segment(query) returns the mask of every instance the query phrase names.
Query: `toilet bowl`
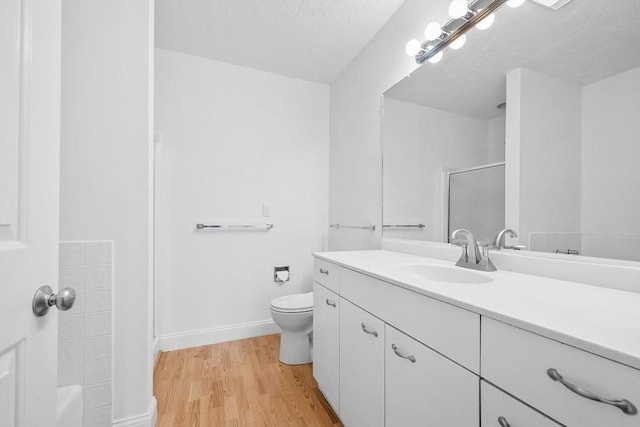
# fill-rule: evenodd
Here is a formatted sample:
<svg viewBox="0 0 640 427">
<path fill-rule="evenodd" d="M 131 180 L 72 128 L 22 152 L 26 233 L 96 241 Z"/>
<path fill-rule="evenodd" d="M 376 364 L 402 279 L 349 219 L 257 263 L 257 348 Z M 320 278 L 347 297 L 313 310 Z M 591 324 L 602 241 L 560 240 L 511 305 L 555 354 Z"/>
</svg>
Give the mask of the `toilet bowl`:
<svg viewBox="0 0 640 427">
<path fill-rule="evenodd" d="M 305 364 L 311 362 L 311 348 L 310 335 L 312 331 L 313 319 L 313 292 L 289 295 L 276 298 L 271 302 L 271 312 L 273 320 L 281 329 L 281 336 L 279 360 L 284 364 L 293 365 Z"/>
</svg>

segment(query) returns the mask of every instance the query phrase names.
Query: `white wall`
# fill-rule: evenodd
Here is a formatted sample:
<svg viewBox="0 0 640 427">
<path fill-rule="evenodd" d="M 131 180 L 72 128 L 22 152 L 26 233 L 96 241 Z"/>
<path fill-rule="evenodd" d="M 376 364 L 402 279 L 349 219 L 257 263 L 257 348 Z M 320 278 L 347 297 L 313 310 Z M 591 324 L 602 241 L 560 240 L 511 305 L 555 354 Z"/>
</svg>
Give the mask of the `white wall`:
<svg viewBox="0 0 640 427">
<path fill-rule="evenodd" d="M 521 68 L 507 74 L 507 142 L 507 183 L 514 174 L 520 175 L 512 182 L 519 181 L 518 198 L 513 197 L 513 188 L 507 187 L 506 198 L 506 227 L 518 230 L 521 244 L 528 245 L 529 232 L 545 231 L 580 232 L 581 144 L 581 96 L 579 87 L 535 71 Z M 515 107 L 516 114 L 511 115 L 510 110 Z M 518 159 L 511 157 L 516 151 Z M 518 208 L 512 208 L 517 202 Z"/>
<path fill-rule="evenodd" d="M 449 1 L 443 0 L 428 1 L 406 1 L 353 61 L 331 85 L 331 101 L 330 198 L 330 223 L 361 225 L 376 224 L 376 232 L 360 230 L 330 229 L 329 246 L 331 250 L 379 248 L 380 244 L 382 213 L 381 139 L 382 124 L 381 103 L 383 93 L 417 67 L 413 58 L 407 56 L 404 51 L 405 43 L 412 38 L 422 39 L 425 23 L 432 21 L 446 22 Z"/>
<path fill-rule="evenodd" d="M 640 67 L 581 88 L 531 70 L 523 69 L 515 70 L 507 76 L 507 95 L 509 107 L 507 125 L 508 188 L 507 207 L 507 225 L 520 231 L 520 242 L 537 251 L 578 250 L 582 255 L 640 261 L 640 171 L 636 164 L 640 156 L 640 123 L 637 119 L 640 113 Z"/>
<path fill-rule="evenodd" d="M 322 250 L 322 243 L 327 234 L 329 101 L 328 86 L 165 50 L 156 49 L 156 131 L 159 135 L 158 192 L 158 326 L 163 350 L 191 346 L 275 331 L 269 310 L 270 300 L 279 295 L 310 291 L 312 286 L 312 251 Z M 274 223 L 273 230 L 252 232 L 195 231 L 196 222 L 240 220 Z M 289 264 L 292 279 L 284 285 L 273 283 L 273 267 Z M 263 205 L 269 205 L 271 217 L 263 218 Z"/>
<path fill-rule="evenodd" d="M 466 168 L 486 164 L 489 156 L 488 121 L 452 113 L 424 106 L 391 99 L 384 99 L 383 152 L 384 163 L 383 174 L 383 214 L 385 224 L 426 224 L 424 230 L 385 230 L 385 237 L 414 239 L 434 241 L 443 241 L 443 205 L 444 201 L 442 172 L 444 167 L 449 170 Z"/>
<path fill-rule="evenodd" d="M 640 68 L 636 68 L 589 85 L 582 88 L 582 193 L 581 208 L 582 247 L 583 251 L 593 256 L 603 256 L 640 261 L 640 168 L 638 164 L 640 157 Z"/>
<path fill-rule="evenodd" d="M 503 162 L 505 159 L 505 143 L 506 121 L 506 115 L 504 114 L 488 121 L 488 140 L 489 146 L 487 163 Z"/>
<path fill-rule="evenodd" d="M 640 72 L 640 68 L 636 68 L 597 82 L 582 88 L 582 228 L 584 232 L 623 232 L 640 233 Z"/>
<path fill-rule="evenodd" d="M 149 204 L 148 158 L 151 140 L 149 125 L 150 40 L 153 36 L 152 26 L 153 4 L 146 1 L 125 2 L 115 1 L 69 1 L 62 2 L 62 72 L 61 193 L 60 240 L 113 240 L 115 254 L 114 301 L 114 393 L 113 408 L 115 421 L 138 416 L 144 421 L 153 407 L 152 387 L 151 333 L 148 236 Z"/>
</svg>

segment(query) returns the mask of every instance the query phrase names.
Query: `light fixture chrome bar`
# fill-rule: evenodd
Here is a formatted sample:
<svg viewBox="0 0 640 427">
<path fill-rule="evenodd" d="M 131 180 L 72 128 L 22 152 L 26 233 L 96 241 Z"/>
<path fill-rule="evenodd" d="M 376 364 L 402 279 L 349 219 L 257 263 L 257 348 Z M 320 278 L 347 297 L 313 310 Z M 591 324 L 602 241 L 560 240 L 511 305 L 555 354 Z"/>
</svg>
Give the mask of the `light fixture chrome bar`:
<svg viewBox="0 0 640 427">
<path fill-rule="evenodd" d="M 339 228 L 352 229 L 358 229 L 375 231 L 376 226 L 374 225 L 366 225 L 360 226 L 350 225 L 332 224 L 331 223 L 330 228 L 341 229 Z"/>
<path fill-rule="evenodd" d="M 389 225 L 385 225 L 387 224 L 383 225 L 383 228 L 417 228 L 422 229 L 426 227 L 424 224 L 407 224 Z"/>
<path fill-rule="evenodd" d="M 273 228 L 273 223 L 257 224 L 208 224 L 198 223 L 196 225 L 196 229 L 201 230 L 205 229 L 224 230 L 269 230 Z"/>
<path fill-rule="evenodd" d="M 416 63 L 421 64 L 433 57 L 470 30 L 478 23 L 502 6 L 508 0 L 493 0 L 479 11 L 477 11 L 473 8 L 481 3 L 481 0 L 477 0 L 469 5 L 470 12 L 463 18 L 448 21 L 442 28 L 442 32 L 447 35 L 433 45 L 428 41 L 423 43 L 421 52 L 415 56 Z M 460 20 L 464 20 L 464 23 L 457 27 L 452 29 L 453 24 Z M 432 48 L 427 50 L 428 46 Z"/>
</svg>

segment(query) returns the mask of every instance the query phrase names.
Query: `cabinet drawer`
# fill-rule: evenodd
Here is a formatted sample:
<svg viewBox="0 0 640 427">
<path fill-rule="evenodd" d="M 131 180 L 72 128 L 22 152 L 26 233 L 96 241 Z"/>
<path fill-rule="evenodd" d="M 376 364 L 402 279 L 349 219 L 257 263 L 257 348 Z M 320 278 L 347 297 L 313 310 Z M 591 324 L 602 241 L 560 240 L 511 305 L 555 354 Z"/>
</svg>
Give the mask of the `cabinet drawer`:
<svg viewBox="0 0 640 427">
<path fill-rule="evenodd" d="M 316 258 L 314 261 L 314 273 L 313 280 L 323 285 L 330 290 L 339 294 L 340 272 L 340 267 L 335 264 Z"/>
<path fill-rule="evenodd" d="M 313 283 L 314 308 L 313 317 L 313 375 L 317 382 L 320 389 L 336 413 L 339 414 L 339 344 L 340 297 L 318 283 Z"/>
<path fill-rule="evenodd" d="M 484 381 L 481 381 L 481 427 L 562 427 L 557 423 L 498 389 Z"/>
<path fill-rule="evenodd" d="M 480 316 L 474 313 L 353 271 L 342 268 L 340 288 L 342 296 L 382 319 L 389 324 L 474 372 L 479 374 L 480 324 Z"/>
<path fill-rule="evenodd" d="M 425 426 L 452 427 L 456 426 L 477 427 L 479 423 L 478 377 L 403 333 L 387 325 L 386 330 L 386 364 L 385 373 L 386 403 L 386 427 L 410 427 Z"/>
<path fill-rule="evenodd" d="M 601 427 L 605 426 L 628 427 L 640 427 L 640 414 L 628 415 L 617 407 L 585 398 L 570 390 L 561 383 L 550 378 L 547 370 L 554 369 L 568 382 L 601 397 L 612 400 L 626 399 L 637 408 L 640 406 L 640 371 L 632 368 L 555 341 L 494 320 L 483 317 L 482 322 L 481 371 L 482 377 L 493 383 L 561 423 L 571 427 Z"/>
</svg>

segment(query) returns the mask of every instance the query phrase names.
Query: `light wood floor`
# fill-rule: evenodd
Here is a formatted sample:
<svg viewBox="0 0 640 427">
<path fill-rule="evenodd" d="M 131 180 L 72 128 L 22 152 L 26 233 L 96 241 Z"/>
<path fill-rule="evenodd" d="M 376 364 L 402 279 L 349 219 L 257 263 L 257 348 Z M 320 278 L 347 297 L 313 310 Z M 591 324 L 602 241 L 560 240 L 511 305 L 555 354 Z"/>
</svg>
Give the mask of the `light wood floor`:
<svg viewBox="0 0 640 427">
<path fill-rule="evenodd" d="M 294 366 L 282 365 L 278 360 L 280 335 L 276 334 L 231 342 L 162 353 L 154 371 L 154 391 L 158 404 L 158 427 L 201 426 L 343 426 L 319 390 L 313 377 L 311 364 Z"/>
</svg>

